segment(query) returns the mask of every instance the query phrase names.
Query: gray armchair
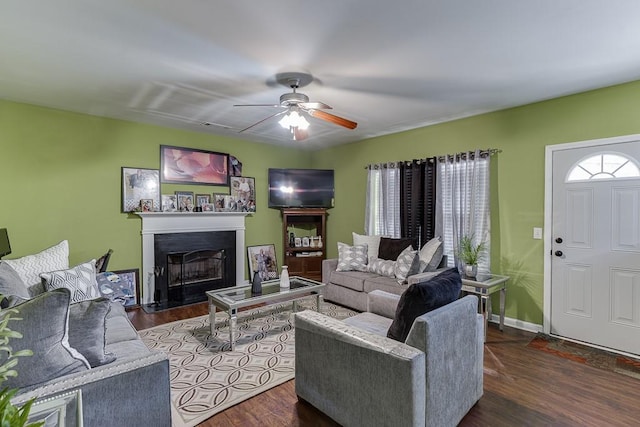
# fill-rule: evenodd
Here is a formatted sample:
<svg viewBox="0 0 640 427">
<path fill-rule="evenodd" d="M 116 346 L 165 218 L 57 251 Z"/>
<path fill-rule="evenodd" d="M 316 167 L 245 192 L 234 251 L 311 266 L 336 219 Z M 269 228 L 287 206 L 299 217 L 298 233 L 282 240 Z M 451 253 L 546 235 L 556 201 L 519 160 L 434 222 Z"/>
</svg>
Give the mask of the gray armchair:
<svg viewBox="0 0 640 427">
<path fill-rule="evenodd" d="M 296 395 L 344 426 L 455 426 L 483 394 L 483 351 L 484 337 L 482 316 L 477 314 L 477 296 L 467 296 L 423 315 L 415 320 L 405 343 L 386 338 L 386 333 L 392 322 L 399 296 L 382 291 L 374 291 L 369 294 L 369 306 L 371 311 L 340 321 L 309 310 L 295 314 Z"/>
</svg>

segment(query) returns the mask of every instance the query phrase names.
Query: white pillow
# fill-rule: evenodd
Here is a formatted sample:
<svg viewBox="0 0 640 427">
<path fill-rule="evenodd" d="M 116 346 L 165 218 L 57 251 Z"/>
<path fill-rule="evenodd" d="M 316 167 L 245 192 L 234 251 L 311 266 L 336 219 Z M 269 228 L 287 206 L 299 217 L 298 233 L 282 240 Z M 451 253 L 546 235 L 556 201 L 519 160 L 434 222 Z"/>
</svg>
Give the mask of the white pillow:
<svg viewBox="0 0 640 427">
<path fill-rule="evenodd" d="M 39 276 L 43 279 L 47 291 L 59 288 L 68 288 L 71 292 L 71 302 L 74 303 L 97 298 L 101 296 L 99 290 L 96 278 L 95 259 L 79 265 L 67 270 L 56 271 L 48 273 L 43 273 Z"/>
<path fill-rule="evenodd" d="M 419 254 L 420 260 L 420 272 L 428 272 L 435 271 L 439 265 L 443 257 L 443 245 L 440 236 L 437 236 L 427 242 L 421 249 Z"/>
<path fill-rule="evenodd" d="M 58 244 L 35 254 L 12 260 L 2 260 L 14 269 L 27 287 L 40 284 L 40 273 L 68 269 L 69 267 L 68 261 L 69 253 L 68 241 L 64 240 Z"/>
<path fill-rule="evenodd" d="M 352 232 L 354 246 L 359 245 L 366 244 L 368 249 L 368 258 L 378 258 L 379 247 L 380 243 L 381 235 L 376 235 L 370 236 L 366 235 L 362 235 Z"/>
<path fill-rule="evenodd" d="M 338 242 L 338 263 L 336 271 L 360 271 L 367 272 L 367 263 L 368 259 L 367 254 L 367 246 L 365 245 L 350 246 L 342 242 Z"/>
</svg>

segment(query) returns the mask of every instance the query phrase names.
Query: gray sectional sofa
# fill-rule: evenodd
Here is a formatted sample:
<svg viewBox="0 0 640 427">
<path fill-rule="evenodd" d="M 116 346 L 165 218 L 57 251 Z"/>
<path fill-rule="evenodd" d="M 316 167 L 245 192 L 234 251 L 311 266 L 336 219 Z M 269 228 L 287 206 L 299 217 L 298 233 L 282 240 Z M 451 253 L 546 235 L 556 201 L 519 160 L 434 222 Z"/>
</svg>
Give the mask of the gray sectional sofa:
<svg viewBox="0 0 640 427">
<path fill-rule="evenodd" d="M 169 372 L 169 362 L 166 353 L 150 351 L 142 341 L 128 318 L 122 305 L 117 302 L 110 302 L 110 310 L 105 319 L 105 354 L 114 355 L 116 360 L 103 365 L 66 374 L 49 380 L 43 383 L 23 388 L 11 401 L 19 406 L 33 397 L 39 402 L 81 389 L 82 417 L 85 426 L 107 427 L 140 425 L 159 426 L 171 426 L 171 414 Z M 74 425 L 75 413 L 68 412 L 68 425 Z M 20 364 L 26 362 L 19 360 L 18 371 L 21 372 Z M 30 331 L 23 331 L 27 337 Z M 32 358 L 40 357 L 37 353 Z"/>
<path fill-rule="evenodd" d="M 16 259 L 0 261 L 0 316 L 10 316 L 8 323 L 10 329 L 21 334 L 21 338 L 12 338 L 9 343 L 14 354 L 22 350 L 31 350 L 32 356 L 17 357 L 16 376 L 7 378 L 1 386 L 19 390 L 11 402 L 19 407 L 32 398 L 36 400 L 31 412 L 34 417 L 40 410 L 45 414 L 55 409 L 50 407 L 63 398 L 67 400 L 65 425 L 108 426 L 171 426 L 171 408 L 168 358 L 166 354 L 148 349 L 129 320 L 122 303 L 102 296 L 96 280 L 95 259 L 70 268 L 68 264 L 68 242 L 64 241 L 39 253 Z M 0 366 L 10 360 L 8 352 L 0 350 Z"/>
</svg>

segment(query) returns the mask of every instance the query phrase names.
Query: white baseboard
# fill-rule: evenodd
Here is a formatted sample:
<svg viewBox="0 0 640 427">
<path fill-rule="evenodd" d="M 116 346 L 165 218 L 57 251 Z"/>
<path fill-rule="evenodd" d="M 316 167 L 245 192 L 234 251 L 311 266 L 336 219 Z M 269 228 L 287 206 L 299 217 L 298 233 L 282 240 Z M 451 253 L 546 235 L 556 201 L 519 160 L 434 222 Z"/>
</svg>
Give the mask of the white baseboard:
<svg viewBox="0 0 640 427">
<path fill-rule="evenodd" d="M 543 331 L 543 326 L 539 324 L 529 323 L 531 322 L 525 322 L 518 319 L 509 318 L 505 316 L 504 325 L 518 329 L 536 333 Z M 493 314 L 489 320 L 489 322 L 499 324 L 499 315 Z"/>
</svg>

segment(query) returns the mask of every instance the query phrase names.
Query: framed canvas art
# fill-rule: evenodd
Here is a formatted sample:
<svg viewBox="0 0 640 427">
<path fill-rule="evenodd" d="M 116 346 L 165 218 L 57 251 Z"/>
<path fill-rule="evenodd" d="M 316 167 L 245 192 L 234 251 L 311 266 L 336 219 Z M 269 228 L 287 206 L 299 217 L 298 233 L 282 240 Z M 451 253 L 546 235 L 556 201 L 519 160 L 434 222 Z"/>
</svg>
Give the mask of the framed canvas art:
<svg viewBox="0 0 640 427">
<path fill-rule="evenodd" d="M 228 172 L 229 158 L 229 154 L 210 151 L 180 147 L 160 145 L 161 169 L 161 182 L 166 183 L 210 185 L 218 185 L 229 186 L 229 176 Z"/>
</svg>

